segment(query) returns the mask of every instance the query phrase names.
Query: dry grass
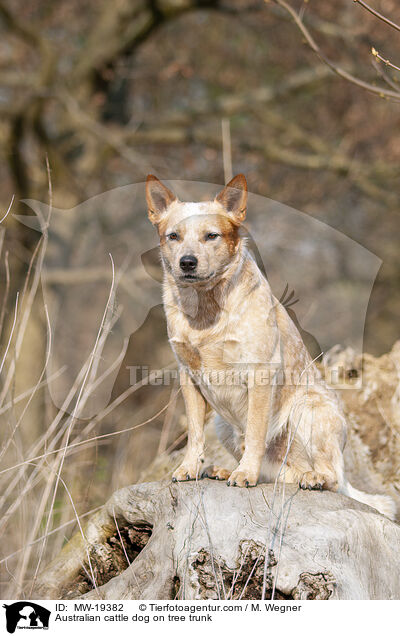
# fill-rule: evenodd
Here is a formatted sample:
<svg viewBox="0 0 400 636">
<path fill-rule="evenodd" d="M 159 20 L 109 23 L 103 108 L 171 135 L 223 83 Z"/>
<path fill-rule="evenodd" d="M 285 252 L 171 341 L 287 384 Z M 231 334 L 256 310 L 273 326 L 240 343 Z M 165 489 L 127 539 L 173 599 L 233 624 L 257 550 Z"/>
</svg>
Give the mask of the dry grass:
<svg viewBox="0 0 400 636">
<path fill-rule="evenodd" d="M 108 368 L 99 373 L 99 364 L 107 338 L 121 314 L 113 312 L 114 300 L 122 273 L 114 271 L 113 259 L 110 254 L 111 283 L 109 294 L 91 351 L 71 386 L 60 408 L 54 407 L 48 387 L 64 372 L 63 366 L 51 374 L 47 373 L 53 347 L 51 326 L 47 308 L 42 299 L 40 287 L 43 260 L 47 242 L 46 226 L 50 219 L 41 219 L 43 233 L 34 251 L 22 288 L 10 297 L 10 276 L 7 253 L 1 257 L 6 273 L 6 283 L 0 309 L 0 322 L 2 341 L 0 361 L 0 413 L 1 431 L 0 446 L 1 568 L 1 598 L 28 598 L 42 565 L 58 553 L 67 539 L 77 530 L 84 536 L 84 518 L 108 498 L 115 486 L 131 483 L 135 478 L 135 471 L 147 465 L 157 452 L 163 452 L 174 439 L 175 432 L 172 423 L 179 390 L 174 388 L 171 397 L 160 406 L 160 400 L 138 407 L 132 425 L 126 426 L 127 411 L 124 406 L 145 383 L 145 378 L 130 386 L 115 397 L 92 418 L 83 420 L 81 416 L 87 402 L 108 376 L 121 366 L 128 344 L 126 339 L 119 354 Z M 38 324 L 42 340 L 38 343 L 41 356 L 37 359 L 38 344 L 32 337 Z M 122 458 L 128 459 L 135 468 L 124 473 Z M 160 444 L 157 428 L 150 427 L 164 418 Z M 96 584 L 88 554 L 88 577 Z M 48 168 L 50 208 L 51 213 L 51 180 Z M 5 229 L 0 226 L 0 249 Z M 137 434 L 142 433 L 142 445 Z"/>
</svg>

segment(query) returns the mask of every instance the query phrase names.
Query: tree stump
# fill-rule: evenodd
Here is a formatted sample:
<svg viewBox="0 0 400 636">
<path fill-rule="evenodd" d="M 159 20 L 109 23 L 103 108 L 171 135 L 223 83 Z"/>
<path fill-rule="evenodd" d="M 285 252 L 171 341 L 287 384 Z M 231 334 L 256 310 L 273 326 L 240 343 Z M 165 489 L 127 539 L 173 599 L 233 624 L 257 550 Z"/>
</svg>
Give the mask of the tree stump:
<svg viewBox="0 0 400 636">
<path fill-rule="evenodd" d="M 161 482 L 145 483 L 121 489 L 114 494 L 101 511 L 94 515 L 81 534 L 76 535 L 40 576 L 35 589 L 36 598 L 153 599 L 393 599 L 400 599 L 400 527 L 371 508 L 344 496 L 328 492 L 304 492 L 294 486 L 266 484 L 249 489 L 228 488 L 226 482 L 205 480 L 181 483 Z"/>
</svg>

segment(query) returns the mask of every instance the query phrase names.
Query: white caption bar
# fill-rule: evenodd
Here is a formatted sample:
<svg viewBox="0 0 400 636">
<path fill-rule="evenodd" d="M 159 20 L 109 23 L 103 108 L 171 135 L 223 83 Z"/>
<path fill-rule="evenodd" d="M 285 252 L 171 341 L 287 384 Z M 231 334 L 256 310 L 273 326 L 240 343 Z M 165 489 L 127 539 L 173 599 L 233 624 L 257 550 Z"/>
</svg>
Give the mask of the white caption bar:
<svg viewBox="0 0 400 636">
<path fill-rule="evenodd" d="M 62 601 L 14 601 L 1 601 L 0 616 L 1 633 L 29 636 L 30 629 L 47 634 L 70 634 L 73 629 L 73 636 L 108 634 L 131 634 L 149 635 L 159 628 L 161 635 L 170 634 L 203 633 L 221 635 L 221 630 L 229 630 L 229 634 L 240 634 L 256 630 L 276 630 L 277 634 L 291 634 L 309 636 L 312 629 L 323 630 L 324 636 L 331 634 L 339 636 L 338 629 L 348 634 L 355 629 L 359 633 L 376 635 L 391 630 L 397 623 L 400 601 L 231 601 L 102 601 L 84 600 Z"/>
</svg>

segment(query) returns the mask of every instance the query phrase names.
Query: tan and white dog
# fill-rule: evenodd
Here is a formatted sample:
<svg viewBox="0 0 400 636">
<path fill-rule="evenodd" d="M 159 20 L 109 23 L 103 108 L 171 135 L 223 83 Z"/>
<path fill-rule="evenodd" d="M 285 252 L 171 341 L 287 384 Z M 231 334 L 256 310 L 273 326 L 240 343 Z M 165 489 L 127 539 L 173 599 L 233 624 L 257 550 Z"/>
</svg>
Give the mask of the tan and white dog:
<svg viewBox="0 0 400 636">
<path fill-rule="evenodd" d="M 244 175 L 237 175 L 211 202 L 182 202 L 153 175 L 149 175 L 146 184 L 146 196 L 150 221 L 158 228 L 164 276 L 163 291 L 169 339 L 180 366 L 180 378 L 188 422 L 188 444 L 184 460 L 173 476 L 173 481 L 192 480 L 204 476 L 204 424 L 208 407 L 215 411 L 215 423 L 219 438 L 240 464 L 231 474 L 220 466 L 206 470 L 208 477 L 228 480 L 228 486 L 255 486 L 258 481 L 282 481 L 299 484 L 303 488 L 338 491 L 373 507 L 391 518 L 395 517 L 395 504 L 389 496 L 368 494 L 353 488 L 345 478 L 342 452 L 346 441 L 346 423 L 333 390 L 327 387 L 308 353 L 297 329 L 285 309 L 272 294 L 269 284 L 246 247 L 246 242 L 241 236 L 240 227 L 245 218 L 247 202 L 247 184 Z"/>
</svg>

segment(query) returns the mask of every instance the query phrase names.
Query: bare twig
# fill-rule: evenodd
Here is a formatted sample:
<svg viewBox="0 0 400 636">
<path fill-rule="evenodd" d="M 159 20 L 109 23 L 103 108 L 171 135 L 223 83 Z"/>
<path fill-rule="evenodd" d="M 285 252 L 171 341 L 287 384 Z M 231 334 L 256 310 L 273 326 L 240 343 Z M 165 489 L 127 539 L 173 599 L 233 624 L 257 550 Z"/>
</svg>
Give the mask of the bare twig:
<svg viewBox="0 0 400 636">
<path fill-rule="evenodd" d="M 226 184 L 231 180 L 233 176 L 232 161 L 231 142 L 230 121 L 228 118 L 223 118 L 221 122 L 222 134 L 223 165 L 224 167 L 224 178 Z"/>
<path fill-rule="evenodd" d="M 163 413 L 166 411 L 171 401 L 175 399 L 174 395 L 167 404 L 154 415 L 143 422 L 124 429 L 96 436 L 95 437 L 70 444 L 67 444 L 57 449 L 45 453 L 36 457 L 31 458 L 11 467 L 1 470 L 0 474 L 6 473 L 12 470 L 31 463 L 43 458 L 47 458 L 51 455 L 66 451 L 84 445 L 103 439 L 112 437 L 136 430 L 142 427 L 156 419 Z"/>
<path fill-rule="evenodd" d="M 9 338 L 3 358 L 0 365 L 0 375 L 1 373 L 6 360 L 9 349 L 13 336 L 17 320 L 18 310 L 19 292 L 17 292 L 16 297 L 13 322 L 10 333 Z"/>
<path fill-rule="evenodd" d="M 383 22 L 396 30 L 400 32 L 400 25 L 392 21 L 385 16 L 374 9 L 363 0 L 353 0 L 353 1 L 361 6 L 377 18 Z"/>
<path fill-rule="evenodd" d="M 38 543 L 46 538 L 44 534 L 36 539 L 30 544 L 24 546 L 15 551 L 0 559 L 0 565 L 6 562 L 19 554 L 27 548 Z M 58 532 L 76 523 L 76 518 L 74 518 L 69 520 L 58 526 L 49 532 L 47 536 L 54 536 Z M 80 515 L 80 518 L 84 518 L 93 514 L 102 508 L 102 506 L 98 506 Z"/>
<path fill-rule="evenodd" d="M 41 383 L 47 368 L 50 359 L 51 349 L 51 330 L 50 321 L 48 313 L 47 307 L 45 304 L 45 308 L 47 331 L 47 347 L 45 363 L 43 367 L 42 371 L 36 384 L 34 388 L 31 392 L 26 404 L 18 420 L 14 426 L 6 442 L 0 452 L 0 460 L 2 459 L 13 439 L 15 434 L 19 427 L 28 409 L 30 404 L 38 389 Z"/>
<path fill-rule="evenodd" d="M 4 413 L 17 404 L 22 401 L 26 398 L 28 398 L 38 390 L 44 387 L 49 385 L 52 381 L 56 379 L 68 368 L 65 364 L 64 366 L 49 376 L 44 380 L 38 384 L 36 384 L 22 393 L 17 396 L 13 398 L 13 400 L 5 404 L 0 410 L 0 415 Z"/>
<path fill-rule="evenodd" d="M 398 86 L 399 86 L 397 82 L 383 69 L 381 64 L 374 57 L 372 60 L 372 64 L 374 68 L 376 71 L 380 76 L 389 86 L 395 90 L 397 90 Z"/>
<path fill-rule="evenodd" d="M 375 95 L 392 99 L 396 101 L 400 101 L 400 91 L 389 90 L 383 87 L 378 87 L 357 77 L 350 73 L 334 62 L 329 59 L 323 52 L 313 37 L 300 16 L 291 5 L 284 0 L 274 0 L 274 2 L 282 8 L 289 14 L 304 37 L 307 44 L 316 55 L 335 73 L 342 78 Z"/>
<path fill-rule="evenodd" d="M 6 250 L 4 261 L 5 265 L 6 277 L 6 284 L 5 288 L 2 302 L 2 306 L 0 316 L 0 336 L 1 336 L 3 328 L 4 321 L 6 310 L 9 292 L 10 286 L 10 281 L 9 258 L 9 254 Z"/>
<path fill-rule="evenodd" d="M 5 220 L 9 213 L 12 207 L 15 197 L 15 195 L 13 195 L 11 201 L 7 210 L 4 216 L 0 219 L 0 223 L 1 223 Z"/>
<path fill-rule="evenodd" d="M 113 273 L 113 279 L 106 305 L 96 339 L 94 346 L 92 350 L 86 372 L 82 382 L 75 406 L 74 411 L 69 419 L 69 424 L 66 433 L 66 440 L 65 445 L 59 460 L 59 467 L 57 471 L 50 508 L 46 523 L 45 534 L 48 533 L 52 517 L 53 510 L 57 494 L 59 484 L 69 442 L 73 427 L 79 414 L 80 402 L 86 388 L 86 384 L 96 355 L 98 344 L 103 332 L 114 294 L 114 262 L 110 253 L 111 262 Z M 46 541 L 44 541 L 40 549 L 39 564 L 43 556 Z"/>
<path fill-rule="evenodd" d="M 380 53 L 374 48 L 372 48 L 372 55 L 373 55 L 387 66 L 397 71 L 400 71 L 400 67 L 399 67 L 394 64 L 388 59 L 387 59 L 380 55 Z"/>
</svg>

